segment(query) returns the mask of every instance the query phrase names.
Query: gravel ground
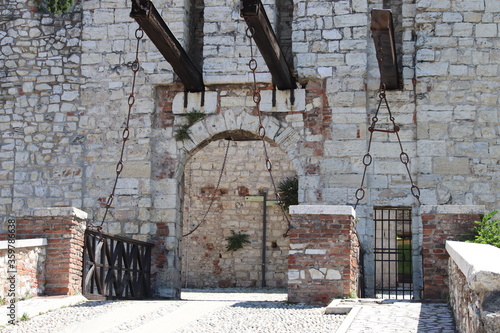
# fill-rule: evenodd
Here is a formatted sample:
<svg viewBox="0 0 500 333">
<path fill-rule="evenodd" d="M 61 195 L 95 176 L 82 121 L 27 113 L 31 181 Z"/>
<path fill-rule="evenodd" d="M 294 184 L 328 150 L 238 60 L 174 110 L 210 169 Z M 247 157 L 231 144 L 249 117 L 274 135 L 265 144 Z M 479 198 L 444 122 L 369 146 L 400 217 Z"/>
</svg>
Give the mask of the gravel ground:
<svg viewBox="0 0 500 333">
<path fill-rule="evenodd" d="M 210 306 L 210 301 L 229 301 L 227 306 L 224 306 L 205 316 L 197 319 L 175 332 L 182 333 L 194 332 L 199 333 L 210 332 L 223 333 L 236 332 L 241 333 L 276 332 L 285 333 L 308 332 L 312 333 L 333 332 L 340 326 L 345 316 L 339 315 L 324 315 L 324 308 L 300 304 L 286 304 L 286 293 L 279 289 L 231 289 L 219 290 L 184 290 L 180 301 L 164 301 L 154 310 L 136 318 L 126 318 L 111 329 L 104 331 L 109 333 L 126 332 L 141 326 L 174 311 L 181 311 L 184 304 L 196 302 L 202 302 L 204 306 Z M 3 328 L 1 332 L 10 333 L 35 333 L 56 332 L 75 323 L 84 323 L 107 312 L 136 304 L 132 301 L 90 301 L 82 304 L 52 311 L 21 322 L 16 325 L 9 325 Z M 139 302 L 135 303 L 140 306 Z"/>
</svg>

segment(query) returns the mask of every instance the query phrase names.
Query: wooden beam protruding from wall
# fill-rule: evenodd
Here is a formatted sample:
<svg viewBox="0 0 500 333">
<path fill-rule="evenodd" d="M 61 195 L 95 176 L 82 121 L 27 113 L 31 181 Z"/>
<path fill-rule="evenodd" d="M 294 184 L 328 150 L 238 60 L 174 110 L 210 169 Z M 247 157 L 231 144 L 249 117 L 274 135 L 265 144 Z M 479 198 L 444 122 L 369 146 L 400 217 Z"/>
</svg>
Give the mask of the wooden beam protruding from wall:
<svg viewBox="0 0 500 333">
<path fill-rule="evenodd" d="M 287 62 L 286 59 L 260 0 L 242 0 L 240 13 L 245 20 L 248 26 L 253 32 L 253 38 L 263 57 L 272 76 L 274 83 L 279 90 L 296 89 L 296 81 L 292 69 Z"/>
<path fill-rule="evenodd" d="M 397 62 L 397 58 L 394 35 L 394 29 L 392 21 L 392 14 L 390 10 L 386 9 L 374 9 L 371 13 L 371 29 L 376 51 L 377 58 L 381 77 L 381 85 L 384 85 L 386 90 L 394 90 L 401 89 L 400 78 Z"/>
<path fill-rule="evenodd" d="M 132 6 L 131 17 L 136 20 L 139 25 L 144 31 L 167 61 L 170 63 L 174 71 L 180 79 L 185 87 L 186 91 L 195 92 L 204 91 L 204 86 L 202 72 L 194 63 L 170 30 L 151 1 L 147 0 L 132 0 Z"/>
</svg>

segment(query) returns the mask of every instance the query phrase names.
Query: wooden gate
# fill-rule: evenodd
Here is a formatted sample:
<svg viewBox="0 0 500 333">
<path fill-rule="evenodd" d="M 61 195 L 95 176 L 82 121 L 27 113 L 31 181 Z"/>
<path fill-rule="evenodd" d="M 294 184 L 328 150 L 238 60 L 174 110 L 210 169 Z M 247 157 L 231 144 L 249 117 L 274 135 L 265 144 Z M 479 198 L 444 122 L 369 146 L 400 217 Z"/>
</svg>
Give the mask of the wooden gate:
<svg viewBox="0 0 500 333">
<path fill-rule="evenodd" d="M 90 299 L 142 299 L 151 297 L 150 281 L 151 251 L 154 244 L 140 241 L 129 238 L 106 234 L 86 229 L 84 241 L 83 270 L 82 286 L 83 295 Z"/>
</svg>

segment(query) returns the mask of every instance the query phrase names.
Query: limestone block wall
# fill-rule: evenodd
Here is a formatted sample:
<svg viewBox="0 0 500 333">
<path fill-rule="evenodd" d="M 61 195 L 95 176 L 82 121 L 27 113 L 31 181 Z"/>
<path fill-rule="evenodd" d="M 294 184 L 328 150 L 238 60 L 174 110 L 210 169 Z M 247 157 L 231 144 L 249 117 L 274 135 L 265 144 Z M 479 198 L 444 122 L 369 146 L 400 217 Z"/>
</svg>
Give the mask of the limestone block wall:
<svg viewBox="0 0 500 333">
<path fill-rule="evenodd" d="M 499 302 L 500 286 L 500 268 L 497 261 L 490 258 L 497 258 L 500 254 L 499 249 L 489 245 L 446 241 L 446 249 L 450 256 L 449 263 L 450 303 L 453 309 L 458 331 L 462 333 L 481 333 L 498 332 L 500 328 L 500 306 Z"/>
<path fill-rule="evenodd" d="M 38 238 L 34 239 L 18 240 L 15 243 L 15 248 L 11 248 L 9 252 L 8 241 L 0 241 L 0 283 L 5 287 L 0 289 L 0 299 L 13 299 L 8 293 L 11 288 L 11 284 L 8 278 L 12 276 L 11 269 L 9 269 L 9 256 L 14 250 L 17 269 L 15 287 L 11 289 L 15 291 L 15 298 L 20 299 L 25 297 L 29 297 L 43 295 L 45 291 L 45 284 L 46 280 L 45 276 L 46 270 L 45 264 L 46 258 L 47 240 L 44 238 Z"/>
<path fill-rule="evenodd" d="M 5 216 L 19 209 L 36 207 L 70 205 L 82 207 L 83 159 L 83 145 L 85 137 L 79 127 L 80 116 L 87 112 L 79 107 L 81 79 L 80 64 L 82 55 L 81 42 L 82 16 L 80 12 L 61 14 L 45 14 L 38 12 L 35 0 L 5 1 L 0 4 L 0 65 L 1 69 L 0 80 L 0 215 Z"/>
<path fill-rule="evenodd" d="M 498 207 L 499 199 L 498 182 L 492 181 L 498 178 L 499 170 L 494 166 L 499 154 L 498 135 L 499 109 L 498 89 L 499 81 L 499 65 L 498 48 L 499 40 L 498 17 L 500 8 L 495 1 L 464 1 L 453 0 L 440 2 L 416 1 L 415 44 L 415 77 L 416 81 L 418 134 L 417 148 L 419 159 L 419 186 L 425 189 L 424 193 L 428 200 L 440 204 L 485 205 L 490 211 Z"/>
</svg>

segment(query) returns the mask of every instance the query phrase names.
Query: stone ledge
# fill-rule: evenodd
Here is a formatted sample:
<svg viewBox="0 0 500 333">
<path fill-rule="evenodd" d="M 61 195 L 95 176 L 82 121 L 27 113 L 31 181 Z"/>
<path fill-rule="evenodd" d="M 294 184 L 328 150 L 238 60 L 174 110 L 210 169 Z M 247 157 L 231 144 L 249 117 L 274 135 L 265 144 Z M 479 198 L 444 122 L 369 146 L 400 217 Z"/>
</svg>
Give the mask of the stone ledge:
<svg viewBox="0 0 500 333">
<path fill-rule="evenodd" d="M 34 238 L 32 239 L 20 239 L 18 240 L 16 239 L 14 244 L 16 249 L 21 248 L 34 247 L 47 246 L 48 243 L 46 238 Z M 0 241 L 0 250 L 8 249 L 9 241 L 7 240 L 5 241 Z"/>
<path fill-rule="evenodd" d="M 295 206 L 290 206 L 289 210 L 291 215 L 350 215 L 356 218 L 356 212 L 352 206 L 342 205 L 343 206 L 337 205 L 293 205 Z"/>
<path fill-rule="evenodd" d="M 420 209 L 420 214 L 484 214 L 485 210 L 485 205 L 422 205 Z"/>
<path fill-rule="evenodd" d="M 41 208 L 23 209 L 15 212 L 14 216 L 18 218 L 29 216 L 32 217 L 37 217 L 58 216 L 72 216 L 83 220 L 87 219 L 88 215 L 87 213 L 77 208 L 73 207 L 48 207 L 46 208 Z"/>
<path fill-rule="evenodd" d="M 496 291 L 500 290 L 500 261 L 494 259 L 500 257 L 500 249 L 490 245 L 484 244 L 469 243 L 454 241 L 446 241 L 446 250 L 465 276 L 470 288 L 475 291 Z"/>
</svg>

